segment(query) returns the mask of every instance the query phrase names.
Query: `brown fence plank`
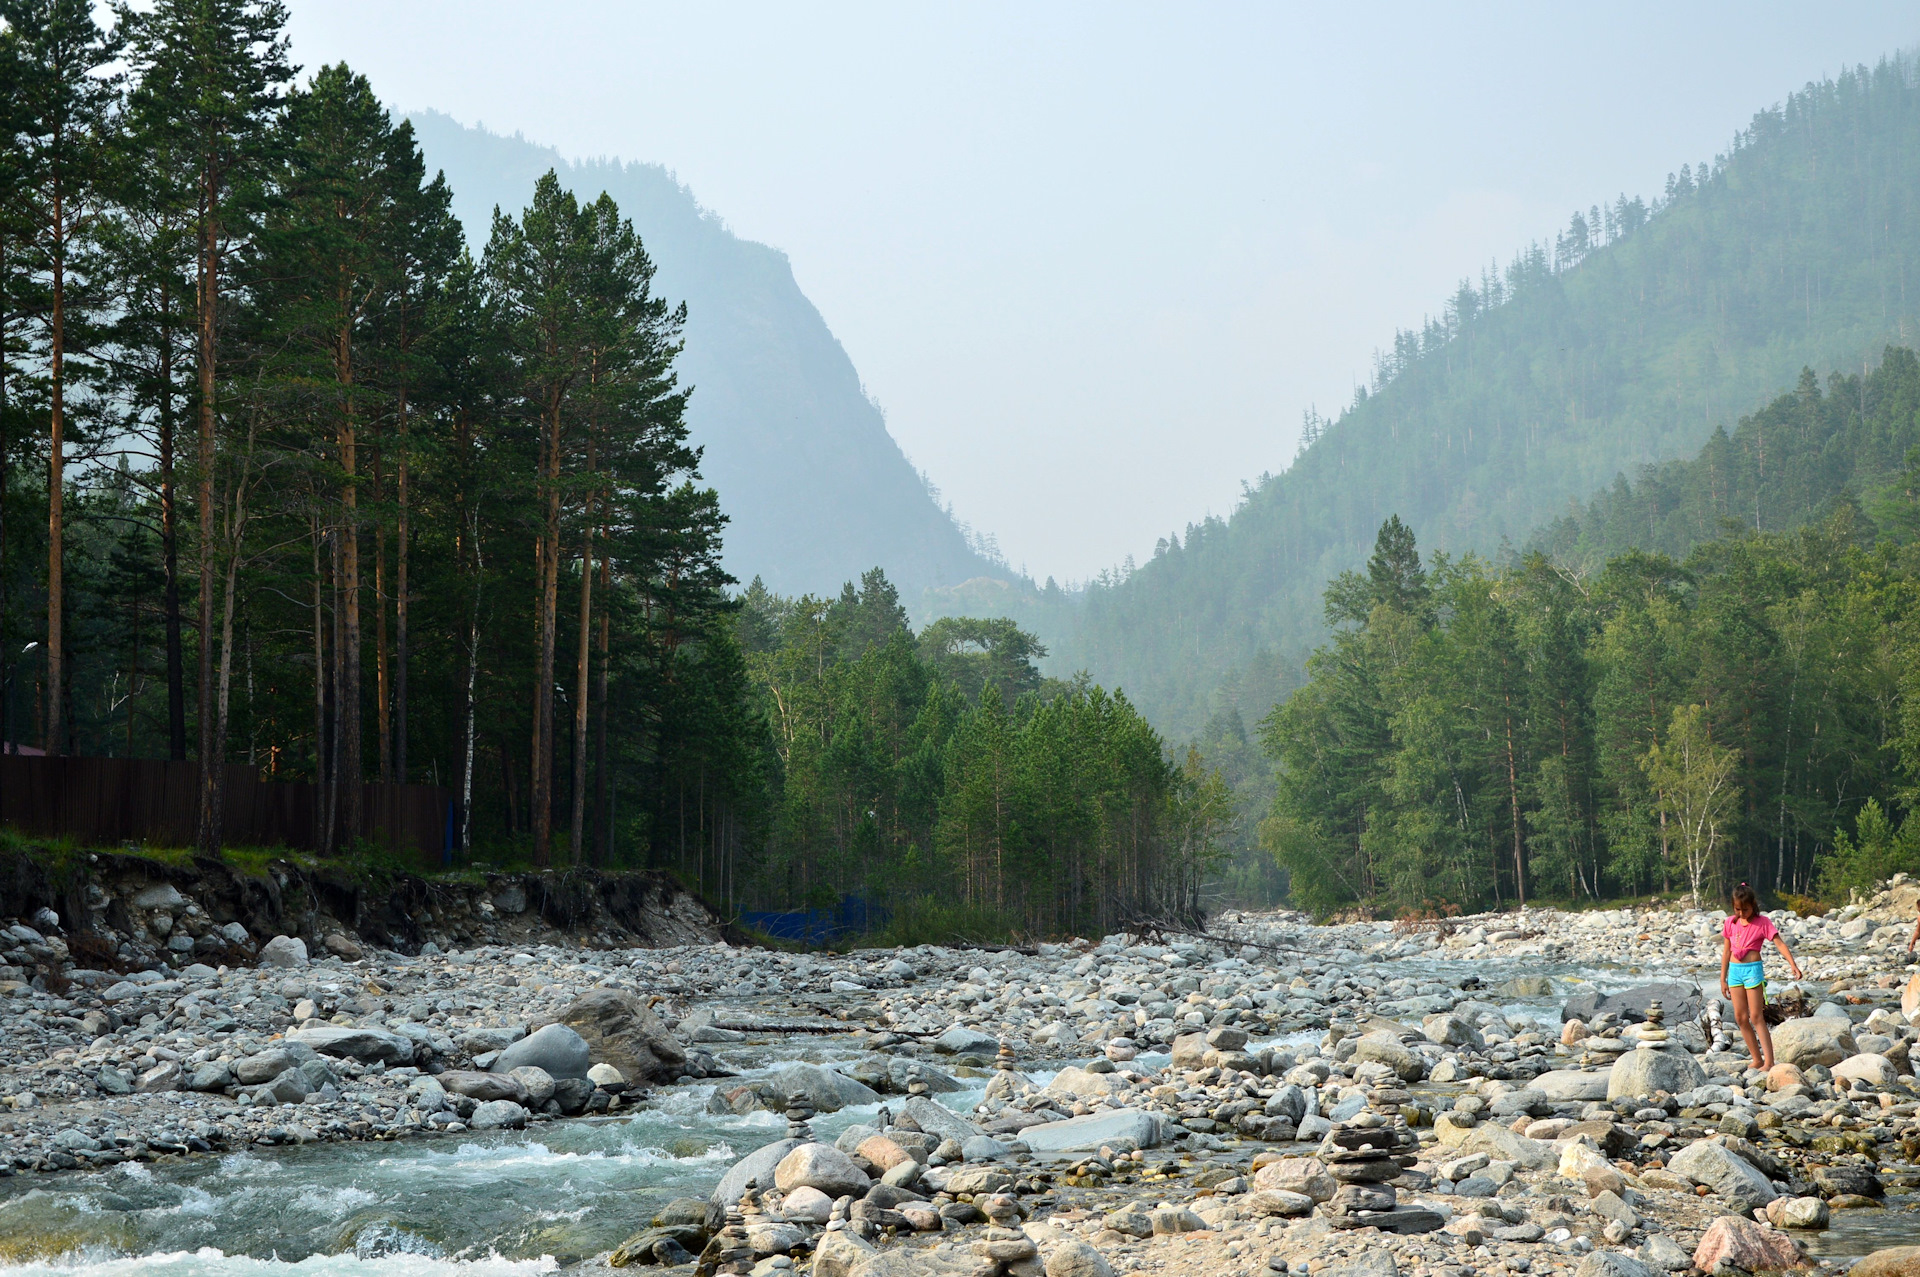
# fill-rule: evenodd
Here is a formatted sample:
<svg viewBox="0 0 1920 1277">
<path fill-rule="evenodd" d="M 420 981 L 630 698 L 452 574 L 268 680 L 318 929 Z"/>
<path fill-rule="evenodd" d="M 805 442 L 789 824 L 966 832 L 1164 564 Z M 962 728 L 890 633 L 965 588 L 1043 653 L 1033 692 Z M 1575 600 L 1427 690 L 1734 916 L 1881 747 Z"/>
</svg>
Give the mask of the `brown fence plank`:
<svg viewBox="0 0 1920 1277">
<path fill-rule="evenodd" d="M 99 843 L 139 841 L 171 846 L 190 846 L 198 826 L 199 768 L 194 762 L 37 756 L 0 754 L 0 823 L 33 835 Z M 313 850 L 317 787 L 308 783 L 263 781 L 245 764 L 225 767 L 222 828 L 227 844 Z M 382 842 L 432 867 L 442 863 L 446 809 L 453 791 L 436 786 L 364 784 L 360 837 Z"/>
</svg>

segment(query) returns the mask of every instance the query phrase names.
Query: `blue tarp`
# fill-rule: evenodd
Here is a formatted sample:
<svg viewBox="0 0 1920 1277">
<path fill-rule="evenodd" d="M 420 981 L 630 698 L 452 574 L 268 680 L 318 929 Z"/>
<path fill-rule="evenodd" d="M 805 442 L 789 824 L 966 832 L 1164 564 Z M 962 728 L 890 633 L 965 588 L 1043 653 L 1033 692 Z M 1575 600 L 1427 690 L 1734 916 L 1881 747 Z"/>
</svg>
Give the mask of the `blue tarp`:
<svg viewBox="0 0 1920 1277">
<path fill-rule="evenodd" d="M 823 944 L 885 928 L 891 911 L 856 896 L 846 896 L 837 906 L 827 909 L 774 911 L 746 911 L 740 916 L 743 924 L 772 938 L 806 944 Z"/>
</svg>

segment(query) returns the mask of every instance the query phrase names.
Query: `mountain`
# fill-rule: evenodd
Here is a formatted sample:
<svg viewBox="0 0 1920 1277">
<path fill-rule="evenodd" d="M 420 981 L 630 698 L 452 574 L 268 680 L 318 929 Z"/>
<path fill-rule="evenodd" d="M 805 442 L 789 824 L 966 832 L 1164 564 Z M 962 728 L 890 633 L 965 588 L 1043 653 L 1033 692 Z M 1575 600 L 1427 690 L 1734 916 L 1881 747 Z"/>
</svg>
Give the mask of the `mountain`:
<svg viewBox="0 0 1920 1277">
<path fill-rule="evenodd" d="M 731 520 L 725 539 L 727 567 L 744 582 L 758 574 L 776 592 L 838 595 L 841 585 L 879 564 L 911 606 L 930 588 L 1011 575 L 970 548 L 968 537 L 938 504 L 889 433 L 880 410 L 866 395 L 848 355 L 797 285 L 786 255 L 771 247 L 740 239 L 661 166 L 608 160 L 569 162 L 552 148 L 463 125 L 442 114 L 425 110 L 409 115 L 430 168 L 443 169 L 454 192 L 454 207 L 477 250 L 486 240 L 494 206 L 515 214 L 527 204 L 535 181 L 550 168 L 583 199 L 607 191 L 633 221 L 657 266 L 656 291 L 689 307 L 680 377 L 695 387 L 688 414 L 694 441 L 705 449 L 702 471 Z"/>
<path fill-rule="evenodd" d="M 1263 476 L 1230 517 L 1192 525 L 1136 569 L 1096 580 L 1061 625 L 1053 661 L 1124 689 L 1162 730 L 1189 736 L 1228 709 L 1253 722 L 1296 681 L 1303 657 L 1325 634 L 1320 595 L 1330 577 L 1364 562 L 1380 523 L 1395 512 L 1418 531 L 1423 549 L 1494 552 L 1559 517 L 1588 518 L 1584 499 L 1622 474 L 1698 451 L 1716 428 L 1795 385 L 1802 368 L 1868 368 L 1889 343 L 1910 344 L 1920 332 L 1920 69 L 1905 55 L 1808 87 L 1755 117 L 1723 157 L 1679 170 L 1656 201 L 1623 198 L 1575 215 L 1553 244 L 1530 245 L 1505 269 L 1463 281 L 1440 315 L 1378 355 L 1373 379 L 1332 422 L 1310 415 L 1303 449 L 1283 474 Z"/>
</svg>

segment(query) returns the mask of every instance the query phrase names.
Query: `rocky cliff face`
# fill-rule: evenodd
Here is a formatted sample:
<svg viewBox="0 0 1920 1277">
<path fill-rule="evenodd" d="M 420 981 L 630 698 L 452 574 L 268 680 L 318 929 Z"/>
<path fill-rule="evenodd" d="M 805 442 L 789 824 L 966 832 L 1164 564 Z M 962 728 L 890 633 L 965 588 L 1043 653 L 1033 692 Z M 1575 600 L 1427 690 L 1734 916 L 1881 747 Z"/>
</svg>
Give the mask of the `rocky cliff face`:
<svg viewBox="0 0 1920 1277">
<path fill-rule="evenodd" d="M 722 925 L 707 906 L 662 874 L 574 871 L 488 875 L 469 881 L 433 879 L 407 874 L 360 875 L 275 861 L 255 875 L 209 857 L 178 865 L 129 854 L 98 852 L 49 857 L 15 850 L 0 852 L 0 916 L 30 919 L 48 910 L 58 917 L 38 943 L 14 936 L 0 979 L 57 975 L 63 963 L 103 970 L 133 970 L 194 961 L 251 961 L 265 943 L 280 935 L 300 937 L 313 949 L 354 957 L 364 945 L 410 953 L 484 944 L 562 944 L 628 948 L 710 943 L 721 938 Z"/>
</svg>

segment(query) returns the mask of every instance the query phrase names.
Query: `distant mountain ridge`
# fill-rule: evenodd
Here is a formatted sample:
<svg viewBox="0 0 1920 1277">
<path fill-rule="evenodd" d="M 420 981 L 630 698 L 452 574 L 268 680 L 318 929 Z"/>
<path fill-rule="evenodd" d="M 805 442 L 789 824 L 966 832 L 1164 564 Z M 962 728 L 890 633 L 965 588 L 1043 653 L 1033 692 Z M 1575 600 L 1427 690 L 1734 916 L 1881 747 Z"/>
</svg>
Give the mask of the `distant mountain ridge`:
<svg viewBox="0 0 1920 1277">
<path fill-rule="evenodd" d="M 1905 54 L 1806 88 L 1756 116 L 1724 157 L 1677 172 L 1652 208 L 1635 199 L 1577 214 L 1553 245 L 1534 244 L 1505 270 L 1463 283 L 1442 314 L 1380 356 L 1374 379 L 1333 422 L 1310 418 L 1308 441 L 1290 469 L 1262 479 L 1231 517 L 1192 525 L 1134 571 L 1097 581 L 1055 622 L 1054 667 L 1085 668 L 1101 683 L 1123 688 L 1161 730 L 1187 736 L 1229 709 L 1253 722 L 1296 681 L 1304 656 L 1325 635 L 1320 595 L 1331 577 L 1364 561 L 1381 520 L 1396 512 L 1418 532 L 1423 549 L 1491 552 L 1528 541 L 1558 516 L 1589 517 L 1585 502 L 1621 473 L 1696 452 L 1717 427 L 1795 385 L 1801 369 L 1861 368 L 1920 335 L 1920 73 Z"/>
<path fill-rule="evenodd" d="M 583 199 L 608 191 L 635 225 L 657 267 L 656 290 L 671 301 L 686 300 L 689 314 L 679 376 L 696 387 L 688 414 L 694 442 L 705 449 L 702 471 L 731 520 L 725 536 L 725 564 L 743 583 L 758 575 L 776 592 L 837 595 L 842 583 L 881 565 L 918 617 L 917 602 L 927 589 L 1013 575 L 974 551 L 965 533 L 938 504 L 888 431 L 845 351 L 795 281 L 785 253 L 735 236 L 660 165 L 604 160 L 572 162 L 550 147 L 464 125 L 437 111 L 410 113 L 429 168 L 443 169 L 453 190 L 453 204 L 477 250 L 485 243 L 494 206 L 515 214 L 526 205 L 536 180 L 550 168 Z"/>
</svg>

